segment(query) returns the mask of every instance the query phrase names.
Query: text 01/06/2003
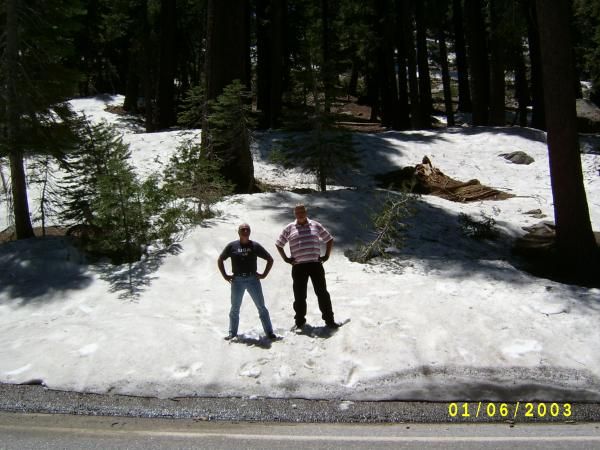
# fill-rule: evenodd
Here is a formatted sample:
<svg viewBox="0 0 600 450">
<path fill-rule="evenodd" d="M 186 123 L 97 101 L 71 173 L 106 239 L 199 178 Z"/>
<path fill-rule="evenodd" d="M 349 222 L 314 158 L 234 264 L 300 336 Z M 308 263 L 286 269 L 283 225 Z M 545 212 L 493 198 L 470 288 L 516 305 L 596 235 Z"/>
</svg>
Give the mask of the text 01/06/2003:
<svg viewBox="0 0 600 450">
<path fill-rule="evenodd" d="M 537 419 L 550 418 L 568 418 L 572 416 L 573 410 L 571 403 L 522 402 L 510 403 L 486 402 L 464 402 L 462 403 L 449 403 L 448 408 L 448 415 L 453 418 L 461 418 L 465 419 L 480 418 L 514 419 L 521 418 Z"/>
</svg>

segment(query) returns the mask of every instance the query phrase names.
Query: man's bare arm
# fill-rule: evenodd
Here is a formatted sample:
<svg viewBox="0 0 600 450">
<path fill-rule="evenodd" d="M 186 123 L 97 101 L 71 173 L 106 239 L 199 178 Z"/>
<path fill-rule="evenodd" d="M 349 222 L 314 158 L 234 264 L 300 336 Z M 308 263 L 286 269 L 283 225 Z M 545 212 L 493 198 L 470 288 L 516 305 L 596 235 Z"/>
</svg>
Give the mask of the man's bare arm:
<svg viewBox="0 0 600 450">
<path fill-rule="evenodd" d="M 221 256 L 219 256 L 218 261 L 217 260 L 219 271 L 220 271 L 222 276 L 227 282 L 231 282 L 233 278 L 233 276 L 227 274 L 225 269 L 223 260 Z"/>
<path fill-rule="evenodd" d="M 276 247 L 279 253 L 284 261 L 289 264 L 293 264 L 294 260 L 295 259 L 291 257 L 287 257 L 287 256 L 283 248 L 276 245 Z"/>
<path fill-rule="evenodd" d="M 323 262 L 327 261 L 329 259 L 333 246 L 333 238 L 326 243 L 326 252 L 324 256 L 320 257 L 320 261 Z"/>
</svg>

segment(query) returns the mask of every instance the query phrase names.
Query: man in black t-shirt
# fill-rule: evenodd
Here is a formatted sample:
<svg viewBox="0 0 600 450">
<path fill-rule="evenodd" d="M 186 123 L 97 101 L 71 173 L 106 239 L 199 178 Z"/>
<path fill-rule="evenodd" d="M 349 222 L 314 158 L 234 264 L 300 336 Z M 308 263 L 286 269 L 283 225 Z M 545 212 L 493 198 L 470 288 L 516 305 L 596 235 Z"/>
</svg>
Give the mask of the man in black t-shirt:
<svg viewBox="0 0 600 450">
<path fill-rule="evenodd" d="M 231 307 L 229 315 L 229 335 L 224 339 L 229 340 L 237 336 L 239 321 L 239 314 L 244 292 L 248 291 L 258 310 L 260 319 L 265 333 L 270 340 L 278 338 L 273 332 L 270 316 L 265 304 L 260 280 L 266 278 L 273 264 L 273 258 L 260 244 L 249 239 L 251 230 L 249 225 L 245 223 L 238 227 L 239 240 L 230 242 L 224 249 L 218 259 L 218 267 L 221 274 L 226 281 L 231 283 Z M 266 266 L 262 274 L 257 272 L 257 256 L 267 261 Z M 232 275 L 227 275 L 223 261 L 229 258 L 232 260 Z"/>
</svg>

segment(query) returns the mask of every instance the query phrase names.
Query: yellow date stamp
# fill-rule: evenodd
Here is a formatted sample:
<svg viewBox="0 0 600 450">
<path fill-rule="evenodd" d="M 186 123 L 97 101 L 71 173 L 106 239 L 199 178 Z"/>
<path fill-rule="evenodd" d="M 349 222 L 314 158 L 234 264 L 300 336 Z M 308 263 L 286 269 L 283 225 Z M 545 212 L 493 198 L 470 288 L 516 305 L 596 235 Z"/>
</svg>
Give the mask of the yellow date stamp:
<svg viewBox="0 0 600 450">
<path fill-rule="evenodd" d="M 480 418 L 505 420 L 528 419 L 570 418 L 573 414 L 573 406 L 571 403 L 553 402 L 520 402 L 512 403 L 490 402 L 483 402 L 457 402 L 449 403 L 448 408 L 448 415 L 452 418 L 458 418 L 467 420 Z"/>
</svg>

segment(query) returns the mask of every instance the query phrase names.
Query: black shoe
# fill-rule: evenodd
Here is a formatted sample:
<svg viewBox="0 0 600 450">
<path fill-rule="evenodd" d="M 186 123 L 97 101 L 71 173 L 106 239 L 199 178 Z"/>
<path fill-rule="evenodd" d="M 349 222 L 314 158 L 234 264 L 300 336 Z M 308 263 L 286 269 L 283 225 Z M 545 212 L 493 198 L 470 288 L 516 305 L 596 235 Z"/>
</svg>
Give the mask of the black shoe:
<svg viewBox="0 0 600 450">
<path fill-rule="evenodd" d="M 269 333 L 267 336 L 267 338 L 271 340 L 275 340 L 279 338 L 278 337 L 275 333 Z"/>
<path fill-rule="evenodd" d="M 231 340 L 235 339 L 238 336 L 236 335 L 231 334 L 227 336 L 224 339 L 228 341 Z"/>
<path fill-rule="evenodd" d="M 341 326 L 338 323 L 334 322 L 327 322 L 326 325 L 327 328 L 332 329 L 337 329 Z"/>
<path fill-rule="evenodd" d="M 306 324 L 306 322 L 305 322 L 301 324 L 296 323 L 292 328 L 291 330 L 297 332 L 301 332 L 305 326 Z"/>
</svg>

